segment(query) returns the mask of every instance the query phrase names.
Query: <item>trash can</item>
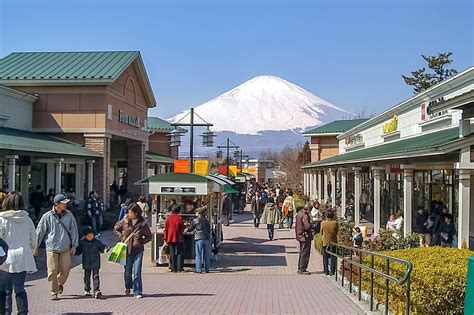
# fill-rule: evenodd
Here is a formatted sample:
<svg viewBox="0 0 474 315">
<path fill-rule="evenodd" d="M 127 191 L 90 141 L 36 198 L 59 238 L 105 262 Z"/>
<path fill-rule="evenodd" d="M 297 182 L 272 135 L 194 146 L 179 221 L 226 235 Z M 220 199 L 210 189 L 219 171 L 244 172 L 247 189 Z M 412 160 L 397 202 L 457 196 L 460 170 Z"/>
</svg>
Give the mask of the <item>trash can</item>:
<svg viewBox="0 0 474 315">
<path fill-rule="evenodd" d="M 470 256 L 468 260 L 468 265 L 467 280 L 466 291 L 464 307 L 464 315 L 473 315 L 474 313 L 474 256 Z"/>
</svg>

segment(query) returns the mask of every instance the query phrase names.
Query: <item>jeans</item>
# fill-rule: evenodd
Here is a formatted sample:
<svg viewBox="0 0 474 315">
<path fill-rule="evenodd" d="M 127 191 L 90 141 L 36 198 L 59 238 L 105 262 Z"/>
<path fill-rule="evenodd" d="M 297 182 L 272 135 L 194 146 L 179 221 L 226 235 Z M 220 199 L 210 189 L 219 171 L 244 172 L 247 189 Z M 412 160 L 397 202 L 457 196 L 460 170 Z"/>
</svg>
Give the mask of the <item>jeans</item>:
<svg viewBox="0 0 474 315">
<path fill-rule="evenodd" d="M 195 240 L 195 271 L 198 272 L 202 272 L 202 264 L 204 261 L 204 266 L 205 272 L 209 272 L 210 266 L 211 245 L 210 240 L 206 239 L 207 240 Z"/>
<path fill-rule="evenodd" d="M 94 293 L 100 291 L 100 286 L 99 269 L 85 269 L 84 272 L 84 290 L 88 292 L 92 291 L 91 290 L 90 280 L 92 274 L 93 282 L 93 289 Z"/>
<path fill-rule="evenodd" d="M 97 215 L 92 215 L 91 220 L 92 227 L 95 235 L 99 234 L 101 230 L 103 223 L 103 218 L 101 214 Z"/>
<path fill-rule="evenodd" d="M 298 264 L 298 271 L 306 271 L 309 263 L 311 246 L 311 240 L 306 240 L 308 241 L 300 241 L 300 250 Z"/>
<path fill-rule="evenodd" d="M 326 249 L 329 247 L 332 252 L 333 250 L 333 248 L 328 246 L 323 246 L 323 265 L 324 273 L 327 275 L 334 275 L 334 274 L 336 270 L 336 257 L 331 255 L 327 253 Z"/>
<path fill-rule="evenodd" d="M 267 229 L 270 241 L 271 240 L 273 240 L 274 234 L 274 224 L 267 224 Z"/>
<path fill-rule="evenodd" d="M 259 227 L 260 223 L 261 214 L 257 213 L 255 213 L 253 214 L 254 218 L 254 225 L 257 229 Z"/>
<path fill-rule="evenodd" d="M 143 251 L 140 252 L 130 253 L 127 254 L 124 277 L 125 281 L 125 289 L 133 289 L 133 293 L 135 296 L 143 294 L 142 276 L 141 278 L 142 267 Z M 131 276 L 133 272 L 133 277 Z"/>
<path fill-rule="evenodd" d="M 286 224 L 289 229 L 291 229 L 293 224 L 293 211 L 288 211 L 288 215 L 286 217 Z"/>
<path fill-rule="evenodd" d="M 5 293 L 4 304 L 5 309 L 4 314 L 13 314 L 13 303 L 12 298 L 13 290 L 15 293 L 15 297 L 17 305 L 17 314 L 28 314 L 28 303 L 27 294 L 24 287 L 25 282 L 26 272 L 14 273 L 2 273 L 3 275 L 2 280 L 4 280 L 3 288 Z M 2 308 L 0 306 L 0 311 Z"/>
<path fill-rule="evenodd" d="M 183 243 L 168 243 L 170 252 L 170 268 L 172 272 L 182 271 L 183 269 Z"/>
</svg>

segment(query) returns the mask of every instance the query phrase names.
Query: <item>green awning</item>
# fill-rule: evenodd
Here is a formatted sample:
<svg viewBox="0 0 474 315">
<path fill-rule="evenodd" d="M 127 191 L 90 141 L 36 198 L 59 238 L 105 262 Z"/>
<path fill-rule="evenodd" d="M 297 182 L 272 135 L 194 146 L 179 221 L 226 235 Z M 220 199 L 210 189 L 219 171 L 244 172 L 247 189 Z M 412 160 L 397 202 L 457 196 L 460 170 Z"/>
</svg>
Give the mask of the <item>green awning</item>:
<svg viewBox="0 0 474 315">
<path fill-rule="evenodd" d="M 424 156 L 445 154 L 457 150 L 461 146 L 474 141 L 474 135 L 460 139 L 458 135 L 459 129 L 455 127 L 425 134 L 418 136 L 399 140 L 367 148 L 341 154 L 319 161 L 307 164 L 302 168 L 307 168 L 327 166 L 368 162 L 383 160 L 391 160 L 399 158 L 406 158 Z"/>
<path fill-rule="evenodd" d="M 173 158 L 158 154 L 151 152 L 147 152 L 146 155 L 146 160 L 147 162 L 163 164 L 172 164 L 174 163 L 174 159 Z"/>
<path fill-rule="evenodd" d="M 196 174 L 184 173 L 162 173 L 164 174 L 159 174 L 149 177 L 138 182 L 137 184 L 149 183 L 154 182 L 185 182 L 204 183 L 208 181 L 207 177 L 200 175 Z"/>
<path fill-rule="evenodd" d="M 44 134 L 10 128 L 0 127 L 0 149 L 7 150 L 12 153 L 30 152 L 33 153 L 47 153 L 56 155 L 60 155 L 94 157 L 100 157 L 101 155 L 97 152 L 85 148 L 78 144 L 55 137 Z"/>
<path fill-rule="evenodd" d="M 238 191 L 228 184 L 226 184 L 224 185 L 224 189 L 223 193 L 228 194 L 234 194 L 238 193 Z"/>
</svg>

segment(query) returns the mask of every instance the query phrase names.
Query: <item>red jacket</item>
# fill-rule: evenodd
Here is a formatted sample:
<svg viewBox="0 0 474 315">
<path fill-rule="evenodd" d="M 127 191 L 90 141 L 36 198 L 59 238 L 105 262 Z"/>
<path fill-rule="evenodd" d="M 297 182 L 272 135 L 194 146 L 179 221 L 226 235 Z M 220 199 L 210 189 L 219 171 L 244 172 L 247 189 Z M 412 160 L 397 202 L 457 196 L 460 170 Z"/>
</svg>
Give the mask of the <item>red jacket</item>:
<svg viewBox="0 0 474 315">
<path fill-rule="evenodd" d="M 165 242 L 170 243 L 180 243 L 184 242 L 184 234 L 183 236 L 184 226 L 183 221 L 181 216 L 177 215 L 179 214 L 172 213 L 172 214 L 168 216 L 165 222 L 164 239 Z"/>
</svg>

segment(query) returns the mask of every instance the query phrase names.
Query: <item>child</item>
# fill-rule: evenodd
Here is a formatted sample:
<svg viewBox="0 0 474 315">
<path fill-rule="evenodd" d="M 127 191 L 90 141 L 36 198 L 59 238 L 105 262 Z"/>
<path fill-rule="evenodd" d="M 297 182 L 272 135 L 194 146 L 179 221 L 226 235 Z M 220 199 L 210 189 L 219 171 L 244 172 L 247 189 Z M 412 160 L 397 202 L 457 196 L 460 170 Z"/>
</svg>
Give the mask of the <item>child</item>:
<svg viewBox="0 0 474 315">
<path fill-rule="evenodd" d="M 92 274 L 93 282 L 94 297 L 99 300 L 102 296 L 99 286 L 100 286 L 99 272 L 100 266 L 100 254 L 110 249 L 109 247 L 105 245 L 99 240 L 95 236 L 93 230 L 90 226 L 84 227 L 83 233 L 84 237 L 80 240 L 79 245 L 76 251 L 76 255 L 82 254 L 82 263 L 84 271 L 84 296 L 91 296 L 91 292 L 90 279 Z"/>
<path fill-rule="evenodd" d="M 355 232 L 352 239 L 353 239 L 353 244 L 355 248 L 362 248 L 363 240 L 363 238 L 360 227 L 354 227 L 354 232 Z"/>
</svg>

